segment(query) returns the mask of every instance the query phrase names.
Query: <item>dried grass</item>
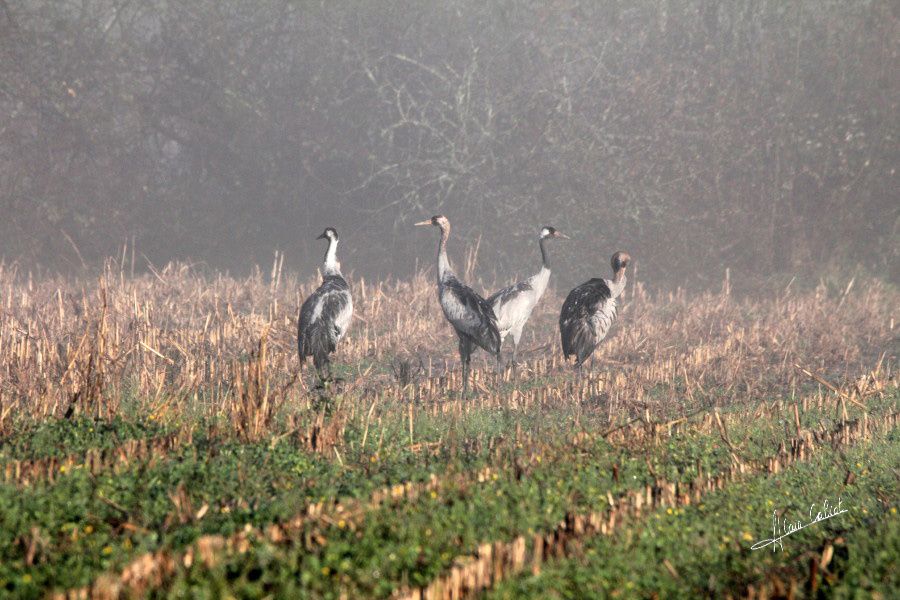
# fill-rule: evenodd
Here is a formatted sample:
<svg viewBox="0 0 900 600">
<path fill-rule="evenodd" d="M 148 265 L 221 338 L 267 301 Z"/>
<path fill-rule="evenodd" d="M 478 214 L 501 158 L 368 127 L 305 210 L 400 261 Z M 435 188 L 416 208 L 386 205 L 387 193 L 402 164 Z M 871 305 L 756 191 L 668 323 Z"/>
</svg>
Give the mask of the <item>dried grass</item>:
<svg viewBox="0 0 900 600">
<path fill-rule="evenodd" d="M 577 378 L 561 361 L 555 320 L 562 295 L 550 289 L 528 325 L 519 354 L 528 362 L 517 371 L 496 376 L 482 355 L 475 377 L 482 396 L 467 402 L 450 399 L 459 385 L 455 337 L 441 316 L 431 275 L 424 271 L 407 281 L 353 282 L 356 312 L 349 336 L 340 346 L 335 361 L 349 372 L 338 418 L 372 422 L 395 401 L 439 414 L 464 411 L 470 406 L 502 406 L 514 409 L 551 402 L 567 402 L 605 408 L 614 424 L 616 416 L 635 418 L 647 411 L 684 412 L 747 400 L 790 396 L 803 385 L 831 387 L 848 403 L 867 392 L 855 384 L 839 390 L 833 382 L 855 379 L 875 366 L 890 375 L 896 359 L 895 313 L 900 294 L 876 280 L 831 292 L 824 286 L 805 292 L 774 289 L 766 300 L 732 298 L 727 281 L 721 292 L 690 295 L 683 290 L 652 296 L 639 284 L 629 289 L 612 336 L 602 344 L 595 372 Z M 96 281 L 80 282 L 52 278 L 39 281 L 0 267 L 0 433 L 9 429 L 16 417 L 55 418 L 84 414 L 106 419 L 120 412 L 126 399 L 139 412 L 163 420 L 178 420 L 198 414 L 225 420 L 242 439 L 254 440 L 291 430 L 314 446 L 313 420 L 323 432 L 328 427 L 317 411 L 316 392 L 298 383 L 295 319 L 302 300 L 318 283 L 283 273 L 277 258 L 270 279 L 259 273 L 240 279 L 176 264 L 133 278 L 111 260 Z M 544 384 L 524 389 L 498 384 L 540 378 Z M 277 416 L 310 410 L 309 424 Z"/>
</svg>

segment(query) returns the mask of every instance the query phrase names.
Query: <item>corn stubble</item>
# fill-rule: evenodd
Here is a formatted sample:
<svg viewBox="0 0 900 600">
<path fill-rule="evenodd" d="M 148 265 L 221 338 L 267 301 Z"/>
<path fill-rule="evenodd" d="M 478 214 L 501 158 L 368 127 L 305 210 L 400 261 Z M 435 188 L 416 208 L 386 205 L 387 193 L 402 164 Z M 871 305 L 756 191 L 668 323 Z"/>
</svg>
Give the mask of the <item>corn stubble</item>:
<svg viewBox="0 0 900 600">
<path fill-rule="evenodd" d="M 426 588 L 396 590 L 397 598 L 459 597 L 480 592 L 504 577 L 528 569 L 538 571 L 548 556 L 565 556 L 571 543 L 589 534 L 606 535 L 622 521 L 658 507 L 687 504 L 746 475 L 778 473 L 819 446 L 845 447 L 896 424 L 896 411 L 868 419 L 867 402 L 896 390 L 894 314 L 900 294 L 878 281 L 839 291 L 823 285 L 809 291 L 774 290 L 765 299 L 733 298 L 727 280 L 720 292 L 650 294 L 639 283 L 626 292 L 618 323 L 598 351 L 596 368 L 576 375 L 561 359 L 556 321 L 562 295 L 551 288 L 535 311 L 518 351 L 525 364 L 498 373 L 482 354 L 473 365 L 475 398 L 462 398 L 455 337 L 441 316 L 430 273 L 423 272 L 406 281 L 367 282 L 350 277 L 355 305 L 354 324 L 333 358 L 343 381 L 314 389 L 312 369 L 301 369 L 296 354 L 296 321 L 299 305 L 318 283 L 284 275 L 278 259 L 269 279 L 259 272 L 242 279 L 200 272 L 179 263 L 133 278 L 111 261 L 96 280 L 83 282 L 55 279 L 37 281 L 0 266 L 0 436 L 13 430 L 16 422 L 89 417 L 106 420 L 125 412 L 173 426 L 171 433 L 103 453 L 7 462 L 3 480 L 20 486 L 57 476 L 61 466 L 87 465 L 93 473 L 166 454 L 177 444 L 189 443 L 194 424 L 215 422 L 215 436 L 250 442 L 286 440 L 343 465 L 343 456 L 377 457 L 385 444 L 401 445 L 420 457 L 488 448 L 499 457 L 508 448 L 529 448 L 536 457 L 579 452 L 597 438 L 624 449 L 655 447 L 682 431 L 716 436 L 732 455 L 728 472 L 702 474 L 685 487 L 658 477 L 657 485 L 611 501 L 606 512 L 572 513 L 553 531 L 484 545 Z M 452 473 L 424 482 L 401 482 L 377 492 L 369 499 L 312 504 L 288 522 L 248 528 L 230 537 L 204 536 L 180 553 L 166 548 L 141 556 L 69 597 L 108 597 L 145 591 L 161 585 L 179 568 L 218 562 L 222 554 L 242 551 L 253 539 L 283 544 L 315 518 L 331 522 L 338 513 L 350 526 L 387 502 L 412 501 L 423 493 L 486 481 L 488 470 Z M 459 438 L 455 424 L 469 416 L 500 412 L 527 415 L 565 414 L 567 433 L 549 445 L 540 431 L 508 431 L 497 437 Z M 761 420 L 785 423 L 784 442 L 763 457 L 748 458 L 745 448 L 748 424 Z M 176 518 L 188 521 L 207 509 L 190 505 L 184 490 L 171 491 Z M 451 423 L 438 439 L 419 439 L 418 419 Z M 835 429 L 801 422 L 812 413 L 833 415 Z M 386 423 L 403 423 L 403 440 L 384 440 Z"/>
<path fill-rule="evenodd" d="M 357 315 L 347 340 L 340 346 L 335 360 L 345 371 L 346 382 L 329 391 L 343 398 L 339 411 L 364 420 L 373 402 L 384 411 L 384 400 L 415 402 L 418 409 L 444 413 L 484 406 L 521 408 L 555 402 L 603 403 L 611 420 L 682 406 L 728 405 L 736 400 L 796 392 L 797 385 L 818 383 L 809 376 L 854 375 L 872 368 L 891 369 L 890 342 L 894 333 L 890 306 L 896 306 L 897 294 L 876 282 L 848 298 L 828 293 L 824 287 L 805 293 L 781 292 L 766 300 L 736 300 L 724 291 L 690 296 L 682 290 L 651 297 L 640 284 L 628 292 L 621 319 L 598 353 L 598 368 L 587 376 L 573 377 L 562 363 L 554 321 L 561 296 L 551 291 L 538 308 L 523 341 L 526 366 L 496 376 L 482 357 L 475 384 L 481 395 L 472 400 L 455 400 L 460 378 L 452 333 L 441 318 L 427 272 L 408 281 L 354 282 Z M 300 372 L 295 349 L 296 314 L 301 301 L 316 284 L 287 277 L 268 284 L 260 273 L 244 279 L 201 275 L 185 265 L 172 265 L 152 274 L 129 279 L 111 262 L 97 280 L 83 284 L 59 279 L 36 282 L 7 269 L 0 271 L 0 377 L 0 432 L 7 430 L 13 418 L 65 418 L 80 414 L 106 419 L 121 412 L 124 397 L 137 404 L 131 408 L 165 421 L 198 414 L 227 419 L 236 434 L 248 440 L 260 439 L 285 427 L 278 414 L 300 414 L 317 405 L 309 371 Z M 527 380 L 541 382 L 533 386 L 512 385 Z"/>
</svg>

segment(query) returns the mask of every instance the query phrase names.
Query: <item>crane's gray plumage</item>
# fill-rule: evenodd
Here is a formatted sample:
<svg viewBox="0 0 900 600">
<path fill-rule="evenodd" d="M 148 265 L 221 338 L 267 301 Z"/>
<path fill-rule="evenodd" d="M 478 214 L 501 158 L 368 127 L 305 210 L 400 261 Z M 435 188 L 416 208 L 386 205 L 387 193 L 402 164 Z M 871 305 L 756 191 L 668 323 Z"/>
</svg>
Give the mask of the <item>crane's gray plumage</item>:
<svg viewBox="0 0 900 600">
<path fill-rule="evenodd" d="M 549 281 L 550 273 L 550 264 L 546 241 L 552 238 L 569 238 L 552 227 L 542 227 L 539 237 L 539 242 L 542 258 L 542 267 L 537 273 L 526 280 L 500 290 L 488 298 L 488 302 L 492 307 L 497 317 L 498 327 L 501 338 L 501 344 L 508 334 L 512 334 L 513 340 L 512 362 L 515 363 L 518 346 L 524 326 L 530 317 L 533 310 L 545 291 Z"/>
<path fill-rule="evenodd" d="M 450 230 L 449 220 L 440 214 L 415 225 L 432 225 L 440 228 L 441 236 L 438 248 L 437 265 L 437 279 L 439 300 L 446 319 L 453 327 L 459 339 L 459 350 L 463 371 L 463 395 L 467 393 L 471 355 L 476 347 L 480 347 L 499 359 L 501 341 L 495 314 L 487 301 L 459 280 L 451 269 L 447 255 L 446 246 Z"/>
<path fill-rule="evenodd" d="M 349 285 L 340 272 L 340 265 L 336 257 L 336 251 L 339 239 L 336 230 L 329 227 L 317 239 L 327 239 L 329 243 L 322 267 L 323 282 L 304 302 L 301 308 L 298 329 L 298 347 L 301 366 L 307 357 L 312 356 L 315 367 L 322 378 L 322 368 L 327 368 L 330 363 L 329 355 L 334 352 L 338 343 L 346 334 L 351 322 L 353 309 L 352 298 Z"/>
<path fill-rule="evenodd" d="M 630 260 L 629 254 L 618 252 L 611 259 L 614 276 L 613 280 L 594 278 L 576 287 L 568 294 L 561 311 L 559 323 L 563 352 L 566 359 L 574 355 L 578 368 L 591 355 L 599 344 L 606 336 L 617 315 L 617 300 L 624 290 L 626 283 L 625 270 Z"/>
</svg>

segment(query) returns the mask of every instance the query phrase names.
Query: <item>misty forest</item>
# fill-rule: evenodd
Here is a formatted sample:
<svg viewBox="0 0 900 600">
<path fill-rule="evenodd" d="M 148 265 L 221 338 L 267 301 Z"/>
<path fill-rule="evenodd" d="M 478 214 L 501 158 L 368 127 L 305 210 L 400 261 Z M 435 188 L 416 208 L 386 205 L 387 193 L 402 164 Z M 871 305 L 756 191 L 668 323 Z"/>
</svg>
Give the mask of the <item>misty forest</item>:
<svg viewBox="0 0 900 600">
<path fill-rule="evenodd" d="M 896 376 L 900 295 L 900 4 L 887 0 L 487 0 L 255 0 L 0 0 L 0 598 L 387 598 L 409 600 L 473 598 L 887 598 L 900 596 L 900 395 Z"/>
</svg>

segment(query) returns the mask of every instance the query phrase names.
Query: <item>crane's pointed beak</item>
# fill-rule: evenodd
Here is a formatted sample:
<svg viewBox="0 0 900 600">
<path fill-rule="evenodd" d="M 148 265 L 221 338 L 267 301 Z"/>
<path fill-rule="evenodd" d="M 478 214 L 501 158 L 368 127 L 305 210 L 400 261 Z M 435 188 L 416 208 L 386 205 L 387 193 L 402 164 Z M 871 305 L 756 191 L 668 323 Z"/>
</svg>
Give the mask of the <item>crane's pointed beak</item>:
<svg viewBox="0 0 900 600">
<path fill-rule="evenodd" d="M 428 226 L 432 225 L 432 223 L 430 219 L 424 221 L 415 223 L 414 226 Z"/>
<path fill-rule="evenodd" d="M 557 231 L 555 235 L 555 237 L 561 238 L 562 239 L 569 240 L 572 238 L 571 237 L 565 234 L 558 231 Z"/>
<path fill-rule="evenodd" d="M 326 237 L 325 233 L 323 233 L 316 237 L 318 238 L 315 239 L 327 239 L 327 235 Z"/>
</svg>

